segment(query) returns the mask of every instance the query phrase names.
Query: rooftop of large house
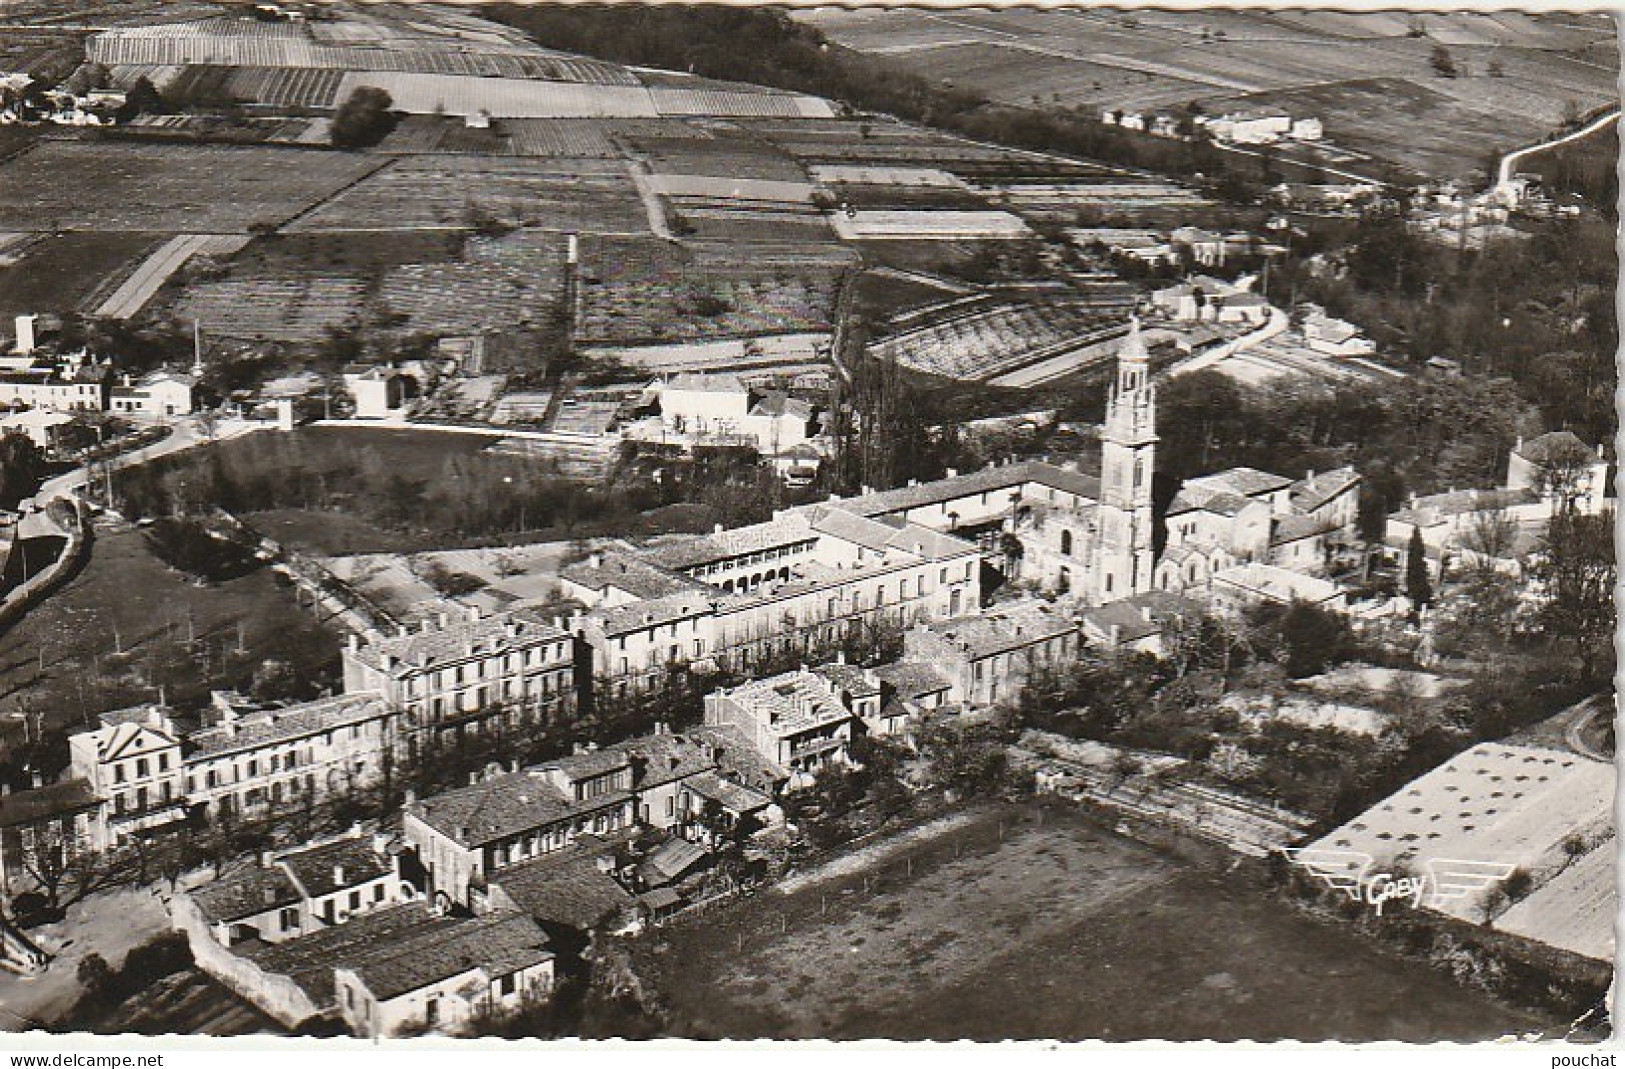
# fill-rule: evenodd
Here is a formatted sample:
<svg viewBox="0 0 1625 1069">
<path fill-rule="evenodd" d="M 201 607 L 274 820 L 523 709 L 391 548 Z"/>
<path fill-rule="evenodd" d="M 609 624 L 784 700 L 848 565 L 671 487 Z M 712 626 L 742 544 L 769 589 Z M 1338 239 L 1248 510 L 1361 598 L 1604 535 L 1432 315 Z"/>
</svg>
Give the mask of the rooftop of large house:
<svg viewBox="0 0 1625 1069">
<path fill-rule="evenodd" d="M 736 374 L 727 373 L 679 372 L 665 382 L 664 389 L 681 391 L 738 394 L 748 394 L 748 388 Z"/>
<path fill-rule="evenodd" d="M 1196 619 L 1202 615 L 1202 605 L 1191 599 L 1165 591 L 1149 591 L 1127 598 L 1086 609 L 1082 615 L 1086 627 L 1103 635 L 1114 635 L 1118 643 L 1129 643 L 1160 634 L 1171 619 Z"/>
<path fill-rule="evenodd" d="M 770 520 L 731 529 L 723 528 L 706 535 L 690 536 L 673 536 L 652 542 L 640 552 L 644 559 L 658 566 L 673 569 L 684 569 L 731 559 L 767 549 L 782 547 L 811 539 L 815 536 L 807 517 L 796 511 L 786 511 Z"/>
<path fill-rule="evenodd" d="M 704 585 L 683 575 L 655 566 L 629 553 L 609 550 L 591 556 L 585 560 L 566 565 L 560 572 L 562 577 L 582 587 L 598 592 L 612 586 L 640 599 L 649 599 L 708 589 Z"/>
<path fill-rule="evenodd" d="M 1301 513 L 1312 512 L 1360 483 L 1363 477 L 1351 466 L 1345 466 L 1324 472 L 1307 474 L 1304 479 L 1293 482 L 1290 489 L 1290 500 L 1294 511 Z"/>
<path fill-rule="evenodd" d="M 1191 511 L 1203 511 L 1225 516 L 1235 516 L 1253 502 L 1251 498 L 1233 491 L 1213 486 L 1193 486 L 1188 483 L 1180 489 L 1171 503 L 1166 514 L 1169 518 Z"/>
<path fill-rule="evenodd" d="M 230 714 L 214 725 L 186 735 L 187 757 L 211 757 L 254 748 L 383 717 L 389 714 L 389 706 L 375 693 L 363 692 L 319 699 L 314 701 L 251 712 L 245 715 Z"/>
<path fill-rule="evenodd" d="M 605 749 L 619 752 L 633 765 L 636 785 L 642 789 L 687 778 L 715 768 L 717 763 L 714 747 L 701 738 L 668 731 L 662 727 L 650 734 L 616 744 Z"/>
<path fill-rule="evenodd" d="M 1268 494 L 1291 487 L 1294 481 L 1288 477 L 1246 466 L 1240 466 L 1185 481 L 1186 488 L 1196 485 L 1227 489 L 1245 496 L 1254 497 Z"/>
<path fill-rule="evenodd" d="M 30 824 L 55 817 L 62 817 L 98 806 L 101 802 L 86 780 L 69 779 L 53 784 L 0 796 L 0 827 L 12 827 Z"/>
<path fill-rule="evenodd" d="M 1020 649 L 1070 633 L 1074 628 L 1073 620 L 1046 602 L 1023 602 L 992 609 L 983 615 L 920 623 L 915 626 L 935 634 L 954 645 L 971 659 L 977 660 Z"/>
<path fill-rule="evenodd" d="M 457 919 L 451 926 L 426 926 L 424 930 L 403 932 L 390 942 L 377 944 L 357 961 L 340 966 L 353 970 L 376 1000 L 386 1001 L 478 969 L 492 979 L 507 976 L 553 958 L 546 935 L 530 917 L 518 911 Z"/>
<path fill-rule="evenodd" d="M 1332 527 L 1326 522 L 1307 515 L 1292 514 L 1278 517 L 1273 521 L 1269 545 L 1276 546 L 1285 545 L 1327 533 Z"/>
<path fill-rule="evenodd" d="M 687 735 L 712 747 L 719 775 L 734 785 L 741 785 L 753 791 L 769 791 L 789 776 L 789 770 L 761 754 L 739 730 L 730 725 L 705 725 L 690 730 Z"/>
<path fill-rule="evenodd" d="M 320 928 L 308 934 L 276 943 L 246 944 L 233 950 L 266 972 L 289 977 L 319 1009 L 334 1006 L 334 968 L 355 967 L 380 948 L 388 954 L 402 941 L 430 934 L 449 933 L 464 921 L 450 915 L 438 915 L 424 902 L 414 902 L 361 914 L 341 924 Z"/>
<path fill-rule="evenodd" d="M 1527 441 L 1520 439 L 1513 450 L 1515 454 L 1535 464 L 1543 464 L 1559 462 L 1598 462 L 1599 450 L 1586 445 L 1573 431 L 1560 430 L 1540 435 Z"/>
<path fill-rule="evenodd" d="M 741 815 L 759 812 L 773 803 L 768 795 L 725 778 L 717 773 L 708 771 L 696 774 L 685 784 L 689 789 L 702 797 L 716 802 L 732 813 Z"/>
<path fill-rule="evenodd" d="M 1415 497 L 1406 508 L 1394 513 L 1392 519 L 1405 523 L 1426 526 L 1447 522 L 1450 518 L 1471 513 L 1496 511 L 1518 505 L 1537 503 L 1540 499 L 1538 491 L 1531 487 L 1508 489 L 1499 488 L 1487 489 L 1452 490 L 1444 493 Z"/>
<path fill-rule="evenodd" d="M 712 613 L 722 596 L 719 592 L 708 590 L 668 595 L 623 605 L 594 609 L 588 616 L 605 635 L 625 634 Z"/>
<path fill-rule="evenodd" d="M 992 466 L 973 472 L 840 500 L 839 507 L 862 516 L 874 517 L 952 501 L 977 494 L 1021 487 L 1032 483 L 1088 498 L 1097 499 L 1100 492 L 1099 477 L 1047 462 L 1030 460 L 1003 465 Z"/>
<path fill-rule="evenodd" d="M 1341 591 L 1336 584 L 1324 579 L 1272 565 L 1255 562 L 1249 562 L 1221 570 L 1213 575 L 1212 581 L 1215 586 L 1227 586 L 1270 601 L 1285 602 L 1297 600 L 1318 604 L 1335 598 Z"/>
<path fill-rule="evenodd" d="M 425 620 L 419 629 L 374 638 L 359 645 L 356 655 L 362 662 L 377 668 L 405 672 L 468 659 L 477 655 L 527 648 L 540 642 L 556 641 L 568 638 L 567 632 L 537 614 L 522 609 L 493 615 L 470 615 L 459 618 L 448 614 Z"/>
<path fill-rule="evenodd" d="M 419 800 L 407 806 L 406 812 L 466 848 L 474 848 L 581 814 L 619 805 L 630 796 L 628 791 L 618 791 L 579 801 L 567 796 L 538 769 L 491 776 L 473 784 Z"/>
<path fill-rule="evenodd" d="M 733 699 L 751 709 L 759 716 L 765 714 L 768 726 L 778 735 L 789 735 L 811 730 L 848 719 L 851 715 L 827 681 L 806 668 L 746 683 L 725 692 Z"/>
<path fill-rule="evenodd" d="M 826 663 L 813 667 L 812 671 L 828 680 L 839 689 L 854 698 L 861 696 L 879 694 L 882 688 L 880 678 L 870 669 L 841 661 Z"/>
<path fill-rule="evenodd" d="M 915 661 L 901 661 L 875 668 L 875 675 L 898 696 L 908 700 L 914 700 L 928 695 L 942 693 L 951 689 L 952 683 L 935 664 Z"/>
</svg>

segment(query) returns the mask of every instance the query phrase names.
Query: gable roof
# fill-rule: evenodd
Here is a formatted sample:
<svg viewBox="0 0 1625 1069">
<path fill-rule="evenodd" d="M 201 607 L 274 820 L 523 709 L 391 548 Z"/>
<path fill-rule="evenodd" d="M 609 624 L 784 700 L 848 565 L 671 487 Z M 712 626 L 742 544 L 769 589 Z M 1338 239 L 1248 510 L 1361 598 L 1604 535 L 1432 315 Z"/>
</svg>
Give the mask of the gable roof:
<svg viewBox="0 0 1625 1069">
<path fill-rule="evenodd" d="M 559 822 L 577 814 L 597 811 L 620 805 L 631 796 L 628 791 L 618 791 L 579 801 L 568 797 L 539 772 L 523 771 L 488 778 L 472 785 L 422 799 L 407 807 L 406 812 L 467 849 Z"/>
<path fill-rule="evenodd" d="M 228 923 L 261 913 L 297 904 L 302 899 L 299 890 L 286 871 L 275 865 L 268 867 L 253 866 L 205 885 L 191 892 L 192 900 L 206 919 L 213 923 Z"/>
<path fill-rule="evenodd" d="M 379 946 L 350 969 L 378 1001 L 387 1001 L 476 970 L 495 980 L 554 958 L 546 935 L 531 917 L 517 911 L 470 918 L 458 918 L 452 925 L 403 934 L 403 938 Z"/>
<path fill-rule="evenodd" d="M 30 790 L 16 792 L 0 797 L 0 827 L 15 827 L 63 817 L 100 806 L 103 802 L 84 779 L 70 779 Z"/>
<path fill-rule="evenodd" d="M 1537 465 L 1562 461 L 1567 462 L 1583 459 L 1589 460 L 1594 463 L 1599 462 L 1596 452 L 1571 431 L 1561 430 L 1546 433 L 1519 444 L 1514 450 L 1515 454 Z"/>
<path fill-rule="evenodd" d="M 309 898 L 317 898 L 388 876 L 392 870 L 390 865 L 374 851 L 369 840 L 357 836 L 349 837 L 277 857 L 276 861 L 290 873 L 297 887 Z"/>
<path fill-rule="evenodd" d="M 1300 513 L 1312 512 L 1361 483 L 1363 478 L 1352 466 L 1345 466 L 1325 472 L 1315 474 L 1294 482 L 1288 492 L 1293 510 Z"/>
<path fill-rule="evenodd" d="M 397 661 L 392 671 L 407 673 L 421 668 L 464 660 L 472 656 L 510 649 L 524 649 L 539 643 L 569 638 L 568 634 L 533 611 L 521 610 L 479 617 L 447 618 L 443 625 L 431 620 L 418 629 L 399 634 L 381 636 L 362 645 L 356 655 L 362 662 L 383 669 L 386 657 L 393 656 Z"/>
<path fill-rule="evenodd" d="M 599 867 L 599 859 L 611 853 L 616 841 L 592 836 L 582 836 L 575 843 L 537 859 L 505 868 L 491 877 L 492 889 L 500 889 L 514 905 L 540 922 L 564 925 L 584 932 L 596 928 L 633 903 L 633 895 Z"/>
</svg>

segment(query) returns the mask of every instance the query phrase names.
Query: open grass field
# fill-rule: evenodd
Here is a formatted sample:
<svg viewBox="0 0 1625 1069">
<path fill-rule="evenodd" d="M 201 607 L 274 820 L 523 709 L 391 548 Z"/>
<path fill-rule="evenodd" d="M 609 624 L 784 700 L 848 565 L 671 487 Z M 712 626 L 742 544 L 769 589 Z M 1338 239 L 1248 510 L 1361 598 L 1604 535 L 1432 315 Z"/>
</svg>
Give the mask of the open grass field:
<svg viewBox="0 0 1625 1069">
<path fill-rule="evenodd" d="M 11 248 L 7 254 L 18 259 L 0 269 L 0 316 L 9 322 L 13 315 L 38 312 L 73 312 L 99 291 L 110 290 L 115 281 L 164 242 L 169 235 L 140 232 L 101 232 L 87 231 L 47 234 L 25 248 Z"/>
<path fill-rule="evenodd" d="M 315 616 L 295 606 L 291 590 L 266 568 L 223 583 L 201 586 L 153 556 L 139 530 L 99 530 L 88 564 L 78 576 L 0 637 L 0 713 L 7 737 L 22 727 L 15 717 L 26 703 L 44 714 L 45 727 L 81 725 L 108 707 L 157 698 L 156 688 L 144 692 L 99 687 L 94 668 L 122 648 L 136 672 L 153 670 L 146 660 L 190 634 L 204 643 L 236 645 L 240 631 L 247 646 L 271 656 L 293 620 L 300 626 L 314 626 Z M 337 664 L 337 634 L 321 659 Z M 323 664 L 298 665 L 301 671 L 314 672 Z"/>
<path fill-rule="evenodd" d="M 1491 147 L 1512 148 L 1557 127 L 1570 107 L 1583 111 L 1618 99 L 1614 27 L 1604 18 L 1475 13 L 1347 13 L 1328 11 L 901 10 L 820 8 L 798 14 L 836 41 L 854 49 L 888 56 L 931 80 L 980 91 L 1011 105 L 1170 110 L 1194 100 L 1211 113 L 1249 105 L 1286 108 L 1296 117 L 1319 116 L 1333 142 L 1426 174 L 1465 175 Z M 1441 79 L 1429 64 L 1434 46 L 1446 46 L 1461 76 Z"/>
<path fill-rule="evenodd" d="M 46 141 L 0 165 L 0 185 L 7 193 L 0 201 L 0 230 L 92 230 L 105 232 L 242 233 L 255 224 L 280 224 L 385 163 L 382 158 L 316 150 L 249 147 L 160 145 L 134 142 Z"/>
<path fill-rule="evenodd" d="M 636 944 L 637 964 L 673 1011 L 673 1032 L 697 1038 L 1114 1039 L 1482 1040 L 1544 1025 L 1339 928 L 1302 916 L 1264 891 L 1251 867 L 1225 871 L 1227 860 L 1197 863 L 1123 837 L 1072 809 L 1033 807 L 989 808 L 945 834 L 888 853 L 866 890 L 865 873 L 844 865 L 842 875 L 722 907 L 665 928 Z"/>
</svg>

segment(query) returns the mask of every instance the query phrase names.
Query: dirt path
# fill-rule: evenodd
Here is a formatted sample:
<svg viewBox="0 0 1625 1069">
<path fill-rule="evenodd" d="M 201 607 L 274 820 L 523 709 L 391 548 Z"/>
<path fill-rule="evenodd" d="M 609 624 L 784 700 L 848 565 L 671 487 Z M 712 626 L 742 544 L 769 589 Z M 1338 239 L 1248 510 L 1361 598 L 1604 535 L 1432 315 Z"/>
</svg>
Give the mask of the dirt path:
<svg viewBox="0 0 1625 1069">
<path fill-rule="evenodd" d="M 773 889 L 775 893 L 787 895 L 875 868 L 915 845 L 938 838 L 968 824 L 980 815 L 974 811 L 959 811 L 918 826 L 843 855 L 807 872 L 793 875 L 777 883 Z"/>
</svg>

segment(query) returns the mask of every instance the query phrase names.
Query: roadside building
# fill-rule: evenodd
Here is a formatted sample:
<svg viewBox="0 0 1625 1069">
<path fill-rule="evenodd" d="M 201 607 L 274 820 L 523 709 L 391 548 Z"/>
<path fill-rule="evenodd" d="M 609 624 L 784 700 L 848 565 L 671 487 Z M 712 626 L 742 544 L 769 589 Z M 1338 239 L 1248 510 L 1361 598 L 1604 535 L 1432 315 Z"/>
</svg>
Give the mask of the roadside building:
<svg viewBox="0 0 1625 1069">
<path fill-rule="evenodd" d="M 174 417 L 190 413 L 194 406 L 194 381 L 190 376 L 160 371 L 133 380 L 128 375 L 110 389 L 108 408 L 115 413 L 155 418 Z"/>
</svg>

